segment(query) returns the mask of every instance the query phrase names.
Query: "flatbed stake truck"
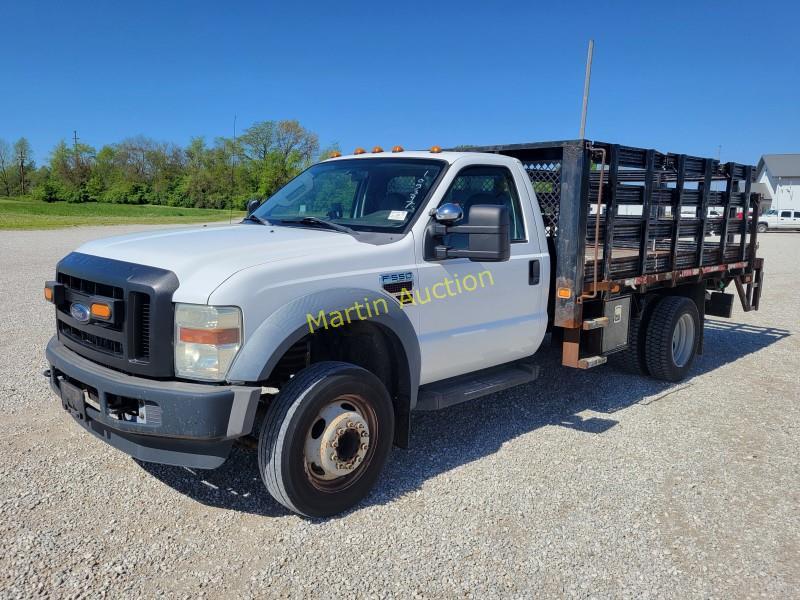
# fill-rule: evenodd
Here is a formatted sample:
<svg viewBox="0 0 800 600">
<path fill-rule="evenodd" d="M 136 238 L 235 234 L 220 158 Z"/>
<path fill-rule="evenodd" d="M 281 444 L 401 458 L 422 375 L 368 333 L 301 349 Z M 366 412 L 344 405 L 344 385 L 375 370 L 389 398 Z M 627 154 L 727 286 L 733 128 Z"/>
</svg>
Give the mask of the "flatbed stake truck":
<svg viewBox="0 0 800 600">
<path fill-rule="evenodd" d="M 332 515 L 356 505 L 373 486 L 393 446 L 409 446 L 412 411 L 440 409 L 536 379 L 538 350 L 549 331 L 566 367 L 592 369 L 613 358 L 630 371 L 668 381 L 684 379 L 702 348 L 704 316 L 731 317 L 734 295 L 726 291 L 732 284 L 744 310 L 758 310 L 763 281 L 763 261 L 756 256 L 758 219 L 740 217 L 756 207 L 751 166 L 585 140 L 471 148 L 465 151 L 383 151 L 331 158 L 309 168 L 264 202 L 251 202 L 246 219 L 231 226 L 149 232 L 89 242 L 58 262 L 55 279 L 45 283 L 45 298 L 54 304 L 56 334 L 47 345 L 48 378 L 63 407 L 89 432 L 139 460 L 207 469 L 221 466 L 237 439 L 255 442 L 260 473 L 268 492 L 288 509 L 312 517 Z"/>
</svg>

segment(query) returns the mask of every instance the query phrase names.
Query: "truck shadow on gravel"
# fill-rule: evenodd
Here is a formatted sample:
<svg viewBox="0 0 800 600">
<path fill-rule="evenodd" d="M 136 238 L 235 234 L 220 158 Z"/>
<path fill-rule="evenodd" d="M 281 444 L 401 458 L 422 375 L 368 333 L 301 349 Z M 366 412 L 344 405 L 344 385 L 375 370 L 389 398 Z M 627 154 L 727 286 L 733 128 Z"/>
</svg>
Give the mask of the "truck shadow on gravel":
<svg viewBox="0 0 800 600">
<path fill-rule="evenodd" d="M 374 491 L 354 512 L 365 506 L 387 503 L 418 488 L 428 479 L 496 452 L 508 441 L 546 426 L 561 426 L 589 434 L 601 434 L 618 424 L 613 413 L 636 404 L 649 405 L 692 383 L 670 384 L 628 374 L 608 365 L 586 371 L 568 369 L 559 365 L 560 353 L 545 344 L 539 353 L 542 376 L 535 382 L 441 411 L 415 414 L 412 426 L 412 446 L 407 450 L 395 449 Z M 272 499 L 261 482 L 254 449 L 235 447 L 224 465 L 212 472 L 138 462 L 143 469 L 167 485 L 204 505 L 266 516 L 285 516 L 291 513 Z M 691 376 L 696 377 L 762 349 L 790 335 L 786 330 L 707 319 L 705 327 L 705 354 L 696 360 Z M 604 416 L 582 417 L 587 410 Z"/>
</svg>

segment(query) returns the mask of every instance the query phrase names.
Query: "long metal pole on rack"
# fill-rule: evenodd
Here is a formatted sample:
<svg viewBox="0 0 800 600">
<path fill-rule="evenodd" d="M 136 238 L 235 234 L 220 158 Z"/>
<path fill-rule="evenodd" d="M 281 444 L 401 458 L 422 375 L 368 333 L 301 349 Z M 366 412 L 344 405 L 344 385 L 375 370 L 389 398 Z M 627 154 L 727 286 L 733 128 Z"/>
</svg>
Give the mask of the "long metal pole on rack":
<svg viewBox="0 0 800 600">
<path fill-rule="evenodd" d="M 586 65 L 582 107 L 581 120 L 579 139 L 585 139 L 585 131 L 588 103 L 590 84 L 592 61 L 593 55 L 594 41 L 590 39 L 589 41 Z"/>
</svg>

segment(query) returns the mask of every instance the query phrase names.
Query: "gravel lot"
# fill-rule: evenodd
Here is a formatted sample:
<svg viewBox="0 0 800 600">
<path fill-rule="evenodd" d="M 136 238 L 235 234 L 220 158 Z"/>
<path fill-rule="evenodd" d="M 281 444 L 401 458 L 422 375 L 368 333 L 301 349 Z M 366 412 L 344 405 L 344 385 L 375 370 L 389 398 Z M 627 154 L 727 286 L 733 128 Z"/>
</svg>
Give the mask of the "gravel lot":
<svg viewBox="0 0 800 600">
<path fill-rule="evenodd" d="M 395 450 L 378 488 L 361 507 L 339 518 L 311 522 L 289 513 L 269 498 L 259 479 L 252 450 L 237 450 L 222 468 L 208 472 L 141 464 L 86 434 L 60 407 L 40 373 L 45 367 L 43 349 L 55 326 L 51 310 L 41 298 L 43 281 L 52 277 L 56 260 L 84 241 L 143 227 L 111 227 L 0 234 L 0 423 L 0 597 L 61 596 L 258 596 L 529 597 L 533 596 L 622 597 L 797 597 L 800 584 L 800 325 L 796 284 L 800 274 L 800 233 L 763 235 L 760 254 L 768 260 L 762 311 L 708 323 L 705 355 L 696 363 L 692 378 L 676 386 L 628 376 L 605 366 L 583 373 L 561 368 L 553 350 L 542 350 L 543 376 L 537 383 L 438 413 L 415 415 L 412 450 Z"/>
</svg>

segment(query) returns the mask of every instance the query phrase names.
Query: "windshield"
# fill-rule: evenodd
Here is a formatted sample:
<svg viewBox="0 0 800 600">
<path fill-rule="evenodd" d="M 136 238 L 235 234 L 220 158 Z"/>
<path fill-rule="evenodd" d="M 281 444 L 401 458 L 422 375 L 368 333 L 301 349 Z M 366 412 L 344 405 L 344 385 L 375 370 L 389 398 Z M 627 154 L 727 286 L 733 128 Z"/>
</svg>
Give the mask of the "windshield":
<svg viewBox="0 0 800 600">
<path fill-rule="evenodd" d="M 254 212 L 256 216 L 271 222 L 295 221 L 308 217 L 315 217 L 357 230 L 378 231 L 394 231 L 403 229 L 411 220 L 426 198 L 434 182 L 444 167 L 444 160 L 371 158 L 334 161 L 312 166 L 279 190 Z"/>
<path fill-rule="evenodd" d="M 775 216 L 778 214 L 776 209 L 771 209 L 767 211 L 766 211 L 765 215 L 770 216 Z"/>
</svg>

